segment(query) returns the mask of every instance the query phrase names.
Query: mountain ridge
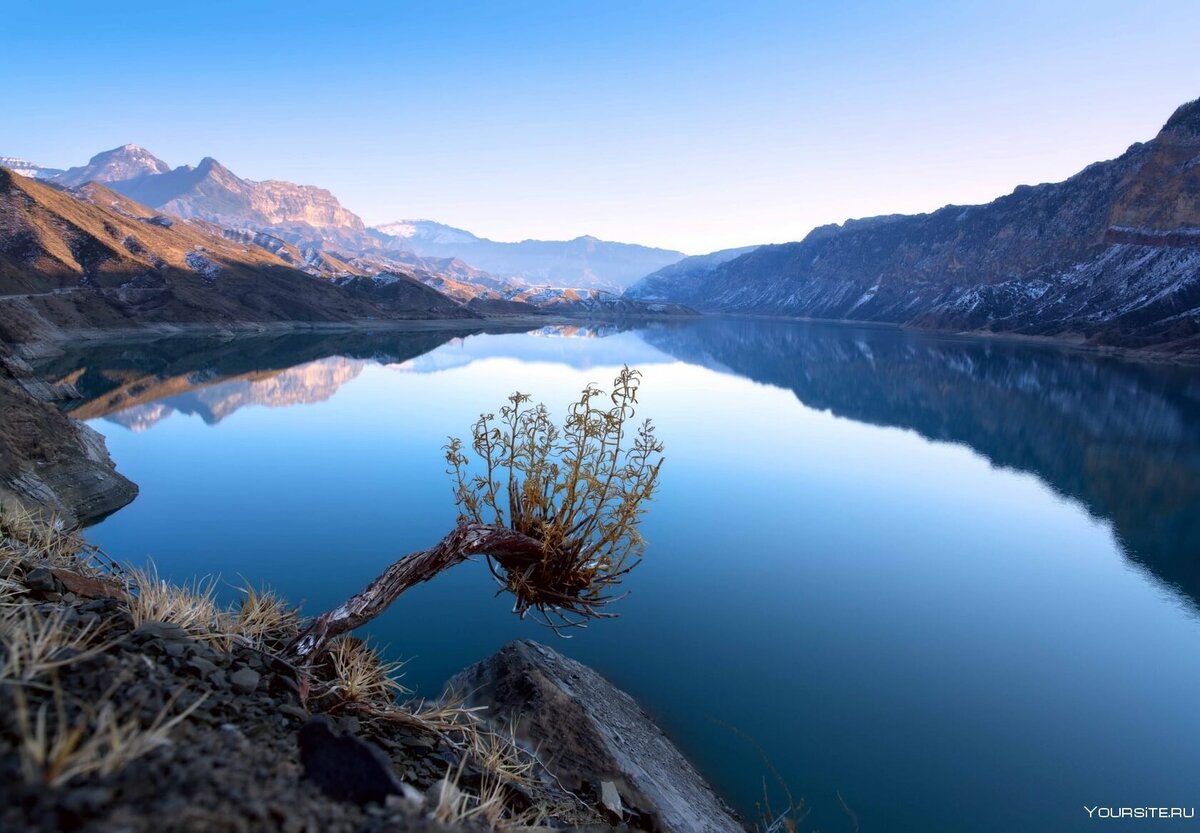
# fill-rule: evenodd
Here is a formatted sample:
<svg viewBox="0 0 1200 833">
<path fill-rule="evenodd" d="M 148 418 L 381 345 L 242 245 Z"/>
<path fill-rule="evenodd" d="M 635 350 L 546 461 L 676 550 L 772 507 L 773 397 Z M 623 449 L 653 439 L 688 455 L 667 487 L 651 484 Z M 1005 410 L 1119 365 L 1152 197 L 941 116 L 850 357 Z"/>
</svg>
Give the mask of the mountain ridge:
<svg viewBox="0 0 1200 833">
<path fill-rule="evenodd" d="M 393 274 L 386 288 L 369 292 L 371 278 L 359 272 L 343 275 L 340 269 L 322 271 L 295 248 L 271 249 L 224 236 L 224 230 L 204 221 L 172 220 L 93 181 L 73 191 L 0 169 L 0 339 L 13 343 L 52 337 L 54 333 L 200 324 L 226 326 L 280 322 L 346 322 L 380 318 L 476 318 L 480 316 L 407 274 Z"/>
<path fill-rule="evenodd" d="M 128 144 L 95 154 L 87 164 L 59 172 L 22 162 L 25 170 L 68 187 L 78 187 L 93 179 L 139 202 L 180 218 L 205 220 L 228 228 L 268 233 L 299 247 L 329 249 L 341 257 L 392 257 L 401 252 L 423 258 L 458 259 L 481 271 L 510 282 L 619 292 L 645 274 L 683 257 L 682 252 L 605 240 L 587 234 L 565 241 L 530 239 L 512 243 L 488 240 L 462 229 L 428 220 L 406 220 L 368 228 L 359 216 L 342 205 L 328 189 L 275 179 L 252 180 L 239 176 L 209 155 L 195 165 L 171 166 L 139 145 Z"/>
<path fill-rule="evenodd" d="M 720 264 L 697 281 L 645 279 L 627 291 L 627 297 L 687 304 L 702 310 L 890 323 L 933 329 L 1047 336 L 1103 345 L 1183 351 L 1200 350 L 1200 231 L 1200 168 L 1200 100 L 1180 106 L 1153 140 L 1133 145 L 1117 159 L 1094 163 L 1063 182 L 1018 186 L 1013 192 L 981 206 L 950 206 L 922 215 L 889 215 L 816 228 L 800 241 L 761 247 Z"/>
<path fill-rule="evenodd" d="M 546 240 L 531 238 L 514 242 L 496 241 L 481 237 L 469 231 L 434 221 L 406 219 L 373 226 L 368 231 L 385 250 L 401 248 L 425 257 L 455 257 L 489 273 L 531 284 L 545 284 L 553 286 L 620 291 L 650 272 L 684 258 L 683 252 L 637 244 L 603 240 L 592 235 L 581 235 L 569 240 Z"/>
</svg>

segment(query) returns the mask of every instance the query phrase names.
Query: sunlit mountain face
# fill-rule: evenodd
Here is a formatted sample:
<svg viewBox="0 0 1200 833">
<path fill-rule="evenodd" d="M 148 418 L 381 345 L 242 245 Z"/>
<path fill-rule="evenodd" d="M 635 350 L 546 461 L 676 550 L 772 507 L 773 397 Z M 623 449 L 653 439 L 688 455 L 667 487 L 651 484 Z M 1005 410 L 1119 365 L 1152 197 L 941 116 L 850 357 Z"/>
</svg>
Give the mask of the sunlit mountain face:
<svg viewBox="0 0 1200 833">
<path fill-rule="evenodd" d="M 455 522 L 441 445 L 518 389 L 562 412 L 585 383 L 607 383 L 625 363 L 644 372 L 639 416 L 652 417 L 667 445 L 662 491 L 645 520 L 648 550 L 614 619 L 555 646 L 605 673 L 643 702 L 721 790 L 749 814 L 761 790 L 762 758 L 728 723 L 757 741 L 790 784 L 800 785 L 822 830 L 844 827 L 840 793 L 867 829 L 1012 831 L 1034 816 L 1057 830 L 1087 829 L 1077 807 L 1099 795 L 1119 804 L 1152 793 L 1168 805 L 1188 805 L 1200 732 L 1192 716 L 1200 688 L 1200 496 L 1200 374 L 1188 366 L 1130 362 L 1092 353 L 1009 342 L 931 336 L 887 328 L 743 319 L 703 319 L 667 324 L 481 332 L 477 329 L 125 343 L 60 357 L 39 370 L 70 396 L 62 406 L 103 432 L 119 468 L 142 487 L 135 502 L 90 531 L 106 551 L 136 560 L 150 556 L 169 577 L 215 574 L 269 584 L 312 611 L 339 603 L 400 554 L 429 546 Z M 451 674 L 515 637 L 553 640 L 553 635 L 514 618 L 482 565 L 463 566 L 407 595 L 369 629 L 397 657 L 411 657 L 404 682 L 431 696 Z"/>
</svg>

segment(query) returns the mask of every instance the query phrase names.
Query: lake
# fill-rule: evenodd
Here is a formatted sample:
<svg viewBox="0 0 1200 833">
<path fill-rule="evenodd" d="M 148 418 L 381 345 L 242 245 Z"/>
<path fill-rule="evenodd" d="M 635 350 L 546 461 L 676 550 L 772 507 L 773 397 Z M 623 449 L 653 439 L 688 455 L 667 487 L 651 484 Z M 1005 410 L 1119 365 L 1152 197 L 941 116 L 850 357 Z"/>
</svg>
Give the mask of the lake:
<svg viewBox="0 0 1200 833">
<path fill-rule="evenodd" d="M 138 500 L 91 530 L 91 538 L 120 560 L 155 563 L 171 579 L 218 573 L 229 583 L 269 584 L 313 613 L 342 601 L 402 554 L 431 545 L 453 526 L 455 513 L 441 446 L 517 389 L 561 412 L 587 381 L 607 385 L 624 362 L 644 372 L 641 414 L 653 418 L 667 447 L 661 491 L 643 526 L 648 549 L 611 621 L 600 621 L 568 640 L 513 616 L 482 563 L 462 565 L 407 594 L 368 629 L 394 657 L 409 659 L 404 682 L 420 694 L 436 696 L 444 679 L 515 638 L 536 638 L 594 667 L 638 699 L 720 791 L 749 816 L 772 766 L 813 811 L 810 821 L 827 832 L 854 829 L 842 799 L 867 831 L 1088 830 L 1086 806 L 1195 806 L 1200 770 L 1200 372 L 1044 346 L 932 336 L 891 329 L 764 320 L 704 319 L 631 328 L 548 328 L 528 333 L 431 331 L 217 340 L 196 338 L 94 346 L 41 368 L 82 392 L 69 408 L 104 434 L 120 470 L 142 487 Z"/>
</svg>

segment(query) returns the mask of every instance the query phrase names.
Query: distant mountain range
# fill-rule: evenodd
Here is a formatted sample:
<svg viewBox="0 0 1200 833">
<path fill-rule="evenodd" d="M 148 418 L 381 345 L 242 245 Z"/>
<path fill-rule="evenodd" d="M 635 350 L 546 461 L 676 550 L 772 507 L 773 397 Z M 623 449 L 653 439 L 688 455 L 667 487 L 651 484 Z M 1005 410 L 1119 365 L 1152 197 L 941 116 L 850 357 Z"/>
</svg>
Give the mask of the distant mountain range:
<svg viewBox="0 0 1200 833">
<path fill-rule="evenodd" d="M 87 164 L 62 171 L 11 157 L 0 158 L 0 164 L 25 175 L 73 187 L 97 181 L 132 199 L 176 217 L 202 219 L 230 229 L 267 233 L 299 247 L 329 250 L 343 259 L 382 256 L 435 272 L 429 260 L 456 260 L 478 273 L 489 273 L 493 279 L 482 284 L 495 290 L 497 277 L 508 287 L 538 285 L 576 289 L 599 289 L 618 293 L 648 273 L 684 257 L 680 252 L 602 240 L 587 236 L 568 241 L 529 240 L 515 243 L 493 242 L 463 230 L 425 220 L 395 222 L 370 229 L 326 189 L 276 180 L 255 181 L 239 177 L 212 157 L 205 157 L 198 165 L 173 167 L 138 145 L 128 144 L 93 155 Z M 461 271 L 452 277 L 469 286 Z"/>
<path fill-rule="evenodd" d="M 629 289 L 626 297 L 687 304 L 703 310 L 883 322 L 944 330 L 998 332 L 1065 338 L 1097 344 L 1176 350 L 1200 350 L 1200 100 L 1181 106 L 1152 141 L 1136 144 L 1116 160 L 1093 164 L 1064 182 L 1020 187 L 1011 194 L 981 206 L 948 206 L 930 214 L 871 218 L 817 228 L 800 242 L 763 246 L 715 265 L 683 263 L 650 276 Z"/>
<path fill-rule="evenodd" d="M 482 270 L 528 283 L 621 291 L 649 273 L 685 257 L 681 252 L 632 244 L 603 241 L 591 236 L 583 236 L 567 241 L 526 240 L 519 242 L 498 242 L 479 237 L 465 230 L 426 220 L 403 220 L 374 227 L 371 231 L 384 249 L 400 249 L 424 256 L 458 258 Z"/>
<path fill-rule="evenodd" d="M 352 257 L 310 244 L 297 246 L 274 234 L 249 228 L 228 228 L 196 213 L 185 219 L 160 212 L 94 180 L 93 175 L 162 169 L 160 161 L 134 147 L 119 154 L 94 158 L 90 172 L 77 169 L 49 178 L 22 176 L 0 166 L 0 340 L 15 343 L 47 338 L 61 340 L 75 333 L 200 325 L 242 328 L 268 323 L 360 322 L 381 319 L 462 319 L 467 321 L 515 315 L 609 316 L 680 311 L 672 306 L 643 302 L 593 290 L 534 288 L 509 283 L 452 259 L 430 259 L 403 252 Z M 116 183 L 141 187 L 189 172 L 176 169 L 163 173 L 142 175 Z M 322 216 L 310 203 L 298 223 L 338 222 L 336 212 Z M 203 181 L 212 182 L 217 167 L 201 165 L 209 170 Z M 85 183 L 70 188 L 62 180 Z"/>
</svg>

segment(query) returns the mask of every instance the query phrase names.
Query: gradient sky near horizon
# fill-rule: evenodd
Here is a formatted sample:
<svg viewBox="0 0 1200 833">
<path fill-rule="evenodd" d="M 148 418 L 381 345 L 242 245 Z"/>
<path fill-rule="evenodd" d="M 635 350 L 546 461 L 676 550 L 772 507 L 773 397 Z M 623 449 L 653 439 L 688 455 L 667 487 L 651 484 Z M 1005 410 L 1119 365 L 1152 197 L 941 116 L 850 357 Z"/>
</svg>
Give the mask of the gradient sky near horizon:
<svg viewBox="0 0 1200 833">
<path fill-rule="evenodd" d="M 799 239 L 815 225 L 875 214 L 928 211 L 949 203 L 983 203 L 1024 183 L 1058 180 L 1154 135 L 1176 106 L 1200 95 L 1200 2 L 1183 2 L 865 2 L 324 3 L 79 3 L 9 0 L 0 11 L 0 81 L 7 95 L 0 127 L 0 152 L 58 168 L 82 164 L 95 152 L 129 142 L 142 145 L 174 166 L 213 156 L 243 177 L 321 185 L 371 224 L 403 218 L 430 218 L 500 240 L 570 238 L 582 234 L 702 253 L 724 247 Z"/>
</svg>

